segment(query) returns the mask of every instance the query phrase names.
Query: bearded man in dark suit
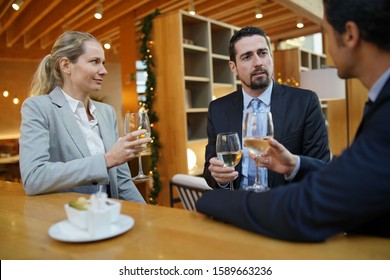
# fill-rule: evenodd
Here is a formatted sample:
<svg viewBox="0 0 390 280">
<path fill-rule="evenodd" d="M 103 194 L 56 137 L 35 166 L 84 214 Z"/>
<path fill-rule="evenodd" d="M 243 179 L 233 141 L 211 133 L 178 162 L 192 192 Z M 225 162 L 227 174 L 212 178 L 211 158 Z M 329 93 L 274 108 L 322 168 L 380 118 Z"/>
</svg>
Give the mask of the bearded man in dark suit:
<svg viewBox="0 0 390 280">
<path fill-rule="evenodd" d="M 271 54 L 269 41 L 264 31 L 260 28 L 248 26 L 240 30 L 232 36 L 229 47 L 230 59 L 229 64 L 232 72 L 240 79 L 242 88 L 228 95 L 213 101 L 209 104 L 207 129 L 208 140 L 204 170 L 204 176 L 209 185 L 213 188 L 226 188 L 231 180 L 235 189 L 242 189 L 253 184 L 256 169 L 250 167 L 251 162 L 245 147 L 241 162 L 235 167 L 224 167 L 224 163 L 216 158 L 216 138 L 218 133 L 227 132 L 237 132 L 241 140 L 244 114 L 253 111 L 251 104 L 252 99 L 260 99 L 260 105 L 259 110 L 272 113 L 274 125 L 274 137 L 284 145 L 292 153 L 315 158 L 326 162 L 330 161 L 330 152 L 328 144 L 328 133 L 318 97 L 313 91 L 282 85 L 273 81 L 273 59 Z M 276 186 L 286 184 L 289 179 L 284 176 L 273 172 L 269 172 L 267 181 L 267 170 L 261 169 L 262 184 L 272 188 Z"/>
</svg>

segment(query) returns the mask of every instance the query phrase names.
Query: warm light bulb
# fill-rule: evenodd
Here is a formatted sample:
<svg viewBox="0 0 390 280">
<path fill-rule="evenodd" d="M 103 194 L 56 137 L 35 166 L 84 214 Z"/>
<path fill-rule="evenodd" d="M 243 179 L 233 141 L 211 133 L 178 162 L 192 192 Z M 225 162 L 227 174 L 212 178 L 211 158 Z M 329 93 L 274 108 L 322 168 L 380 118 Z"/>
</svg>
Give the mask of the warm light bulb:
<svg viewBox="0 0 390 280">
<path fill-rule="evenodd" d="M 104 45 L 105 50 L 106 49 L 110 49 L 111 47 L 111 46 L 110 42 L 106 42 Z"/>
<path fill-rule="evenodd" d="M 301 19 L 300 18 L 297 22 L 296 26 L 298 27 L 296 28 L 300 28 L 300 29 L 304 27 L 304 25 Z"/>
<path fill-rule="evenodd" d="M 15 105 L 19 103 L 19 99 L 15 97 L 13 100 L 13 102 Z"/>
<path fill-rule="evenodd" d="M 101 19 L 102 18 L 102 14 L 98 12 L 96 12 L 94 16 L 96 19 Z"/>
<path fill-rule="evenodd" d="M 101 19 L 103 16 L 103 8 L 101 3 L 100 2 L 97 6 L 96 11 L 94 15 L 95 18 L 97 19 Z"/>
<path fill-rule="evenodd" d="M 13 9 L 17 11 L 18 9 L 19 11 L 19 7 L 20 8 L 18 4 L 14 3 L 13 2 L 12 7 Z"/>
<path fill-rule="evenodd" d="M 189 12 L 191 15 L 195 15 L 196 14 L 194 2 L 192 0 L 189 4 Z"/>
<path fill-rule="evenodd" d="M 12 8 L 17 11 L 19 10 L 23 3 L 23 1 L 16 1 L 12 4 Z"/>
<path fill-rule="evenodd" d="M 9 95 L 9 93 L 6 89 L 3 93 L 4 98 L 5 97 L 8 97 Z"/>
<path fill-rule="evenodd" d="M 261 4 L 259 4 L 256 10 L 255 18 L 259 19 L 263 17 L 262 9 L 261 8 Z"/>
</svg>

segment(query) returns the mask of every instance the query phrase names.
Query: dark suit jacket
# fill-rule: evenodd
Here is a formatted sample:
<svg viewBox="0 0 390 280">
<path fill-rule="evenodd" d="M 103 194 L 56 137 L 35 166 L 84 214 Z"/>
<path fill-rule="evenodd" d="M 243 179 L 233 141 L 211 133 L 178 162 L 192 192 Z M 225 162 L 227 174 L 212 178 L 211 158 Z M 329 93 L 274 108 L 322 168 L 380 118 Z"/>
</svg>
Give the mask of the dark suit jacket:
<svg viewBox="0 0 390 280">
<path fill-rule="evenodd" d="M 216 190 L 205 193 L 198 201 L 196 207 L 198 211 L 243 228 L 276 238 L 295 241 L 321 241 L 341 232 L 356 233 L 390 237 L 390 112 L 390 80 L 389 78 L 378 97 L 362 120 L 353 144 L 329 164 L 315 172 L 309 172 L 300 183 L 293 183 L 284 188 L 276 188 L 264 193 L 258 193 L 242 191 L 233 192 Z M 302 157 L 303 167 L 308 167 L 314 160 Z"/>
<path fill-rule="evenodd" d="M 271 98 L 271 111 L 273 116 L 274 126 L 274 137 L 288 149 L 291 153 L 320 159 L 326 162 L 330 161 L 330 152 L 328 144 L 328 134 L 318 97 L 314 92 L 293 87 L 278 84 L 274 82 Z M 238 132 L 240 139 L 242 139 L 243 107 L 243 99 L 242 90 L 237 91 L 211 102 L 208 111 L 208 123 L 207 127 L 208 139 L 205 156 L 204 176 L 209 185 L 213 188 L 217 188 L 218 185 L 212 177 L 208 168 L 210 159 L 216 156 L 216 137 L 218 133 L 225 132 Z M 287 183 L 286 182 L 283 175 L 269 172 L 268 179 L 268 184 L 270 188 Z M 240 175 L 234 182 L 235 189 L 240 184 L 241 174 L 241 162 L 235 167 Z"/>
</svg>

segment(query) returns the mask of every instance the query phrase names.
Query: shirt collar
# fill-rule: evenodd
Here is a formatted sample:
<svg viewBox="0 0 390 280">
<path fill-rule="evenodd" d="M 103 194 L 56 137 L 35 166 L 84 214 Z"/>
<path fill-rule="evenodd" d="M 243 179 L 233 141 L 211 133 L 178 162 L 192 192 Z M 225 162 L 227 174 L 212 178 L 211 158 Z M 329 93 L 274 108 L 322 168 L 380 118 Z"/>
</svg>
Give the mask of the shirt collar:
<svg viewBox="0 0 390 280">
<path fill-rule="evenodd" d="M 384 86 L 386 82 L 390 77 L 390 67 L 375 83 L 371 88 L 368 94 L 369 99 L 374 102 L 377 98 L 380 92 Z"/>
<path fill-rule="evenodd" d="M 69 95 L 61 88 L 61 90 L 63 93 L 73 113 L 76 113 L 77 109 L 79 106 L 84 107 L 81 101 L 75 99 Z M 94 116 L 95 110 L 96 112 L 96 108 L 92 101 L 90 99 L 88 100 L 89 104 L 89 109 L 90 113 Z"/>
<path fill-rule="evenodd" d="M 258 97 L 267 107 L 269 107 L 271 102 L 271 95 L 273 87 L 273 82 L 271 82 L 267 89 Z M 250 105 L 251 100 L 252 102 L 253 97 L 246 93 L 244 89 L 242 89 L 243 94 L 244 108 L 248 108 Z"/>
</svg>

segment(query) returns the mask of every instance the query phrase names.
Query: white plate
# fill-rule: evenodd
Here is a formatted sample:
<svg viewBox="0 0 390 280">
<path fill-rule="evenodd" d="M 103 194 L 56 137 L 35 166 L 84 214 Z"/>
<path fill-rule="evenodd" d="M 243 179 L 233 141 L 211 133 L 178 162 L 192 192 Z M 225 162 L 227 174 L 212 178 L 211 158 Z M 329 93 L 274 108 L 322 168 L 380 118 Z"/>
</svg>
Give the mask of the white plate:
<svg viewBox="0 0 390 280">
<path fill-rule="evenodd" d="M 48 233 L 50 237 L 57 240 L 67 242 L 88 242 L 100 240 L 110 238 L 121 234 L 127 231 L 132 228 L 134 224 L 134 220 L 132 217 L 125 215 L 120 215 L 118 221 L 110 225 L 110 229 L 106 232 L 102 234 L 98 235 L 93 235 L 87 231 L 81 229 L 71 224 L 68 220 L 64 220 L 53 225 L 49 229 Z"/>
</svg>

